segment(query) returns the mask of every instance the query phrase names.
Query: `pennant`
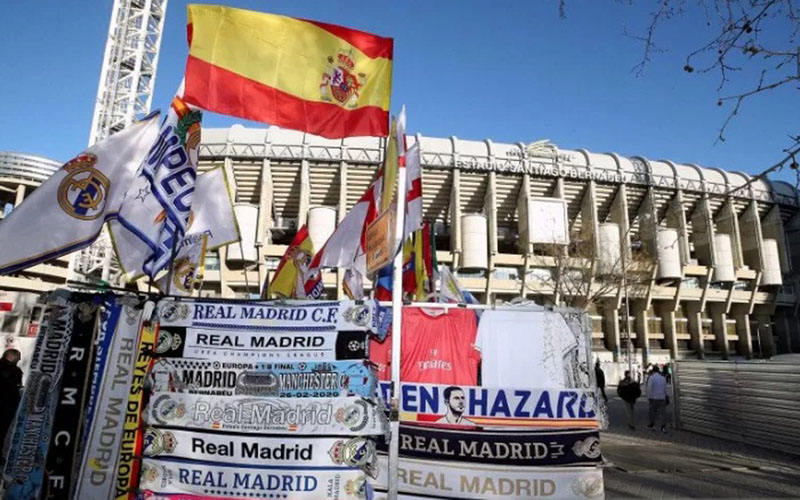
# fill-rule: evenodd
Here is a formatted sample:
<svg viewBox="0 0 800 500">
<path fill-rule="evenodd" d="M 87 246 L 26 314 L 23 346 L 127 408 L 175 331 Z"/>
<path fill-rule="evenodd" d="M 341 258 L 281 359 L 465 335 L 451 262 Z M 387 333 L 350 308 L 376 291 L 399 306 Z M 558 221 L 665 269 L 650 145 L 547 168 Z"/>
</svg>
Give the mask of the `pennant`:
<svg viewBox="0 0 800 500">
<path fill-rule="evenodd" d="M 422 301 L 426 295 L 428 277 L 425 265 L 424 248 L 424 229 L 419 229 L 414 234 L 414 262 L 415 284 L 415 297 L 417 301 Z"/>
<path fill-rule="evenodd" d="M 441 280 L 441 293 L 444 298 L 451 302 L 474 304 L 478 303 L 474 296 L 462 286 L 448 266 L 443 266 L 440 267 L 439 273 Z"/>
<path fill-rule="evenodd" d="M 309 266 L 314 256 L 314 247 L 305 224 L 297 233 L 291 242 L 282 258 L 268 287 L 265 287 L 266 293 L 264 298 L 318 298 L 321 294 L 323 286 L 321 277 L 318 273 L 306 281 Z M 310 293 L 306 295 L 306 286 L 308 286 Z"/>
<path fill-rule="evenodd" d="M 208 235 L 200 233 L 187 236 L 183 240 L 172 264 L 172 269 L 155 283 L 163 293 L 181 296 L 191 296 L 192 292 L 200 287 L 203 279 L 205 255 Z"/>
<path fill-rule="evenodd" d="M 3 251 L 0 255 L 0 275 L 7 274 L 68 254 L 91 244 L 101 232 L 103 224 L 119 210 L 123 197 L 148 151 L 157 136 L 158 124 L 157 113 L 95 144 L 65 164 L 40 186 L 18 207 L 0 221 L 0 241 L 15 243 L 3 245 Z"/>
<path fill-rule="evenodd" d="M 138 277 L 142 272 L 152 278 L 160 271 L 167 267 L 189 226 L 196 179 L 197 153 L 200 142 L 201 111 L 190 109 L 179 97 L 175 97 L 156 140 L 126 194 L 118 215 L 110 224 L 114 244 L 122 269 L 129 278 Z"/>
<path fill-rule="evenodd" d="M 207 110 L 332 138 L 355 136 L 386 136 L 388 132 L 388 115 L 391 87 L 393 40 L 368 33 L 324 23 L 213 5 L 188 5 L 189 56 L 186 64 L 184 94 L 186 101 Z"/>
</svg>

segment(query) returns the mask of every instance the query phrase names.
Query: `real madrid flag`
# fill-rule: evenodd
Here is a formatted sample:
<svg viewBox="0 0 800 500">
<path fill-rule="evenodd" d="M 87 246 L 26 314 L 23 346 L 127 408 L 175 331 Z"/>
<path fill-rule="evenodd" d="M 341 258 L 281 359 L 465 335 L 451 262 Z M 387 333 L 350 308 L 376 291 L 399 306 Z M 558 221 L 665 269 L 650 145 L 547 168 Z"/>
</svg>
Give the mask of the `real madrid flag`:
<svg viewBox="0 0 800 500">
<path fill-rule="evenodd" d="M 105 221 L 119 209 L 123 196 L 157 135 L 158 129 L 158 113 L 154 114 L 95 144 L 65 164 L 31 194 L 23 203 L 0 222 L 0 240 L 3 249 L 0 253 L 0 274 L 7 274 L 32 266 L 86 247 L 98 236 Z"/>
<path fill-rule="evenodd" d="M 146 157 L 139 172 L 126 193 L 117 218 L 110 225 L 115 248 L 124 272 L 131 278 L 143 274 L 153 277 L 168 266 L 191 221 L 192 202 L 195 190 L 197 155 L 200 139 L 201 112 L 188 107 L 179 97 L 175 97 L 157 138 Z"/>
<path fill-rule="evenodd" d="M 177 253 L 172 265 L 172 270 L 159 279 L 157 283 L 158 288 L 166 294 L 182 296 L 191 296 L 193 291 L 199 287 L 202 282 L 203 277 L 205 252 L 208 238 L 207 234 L 194 234 L 185 237 Z"/>
</svg>

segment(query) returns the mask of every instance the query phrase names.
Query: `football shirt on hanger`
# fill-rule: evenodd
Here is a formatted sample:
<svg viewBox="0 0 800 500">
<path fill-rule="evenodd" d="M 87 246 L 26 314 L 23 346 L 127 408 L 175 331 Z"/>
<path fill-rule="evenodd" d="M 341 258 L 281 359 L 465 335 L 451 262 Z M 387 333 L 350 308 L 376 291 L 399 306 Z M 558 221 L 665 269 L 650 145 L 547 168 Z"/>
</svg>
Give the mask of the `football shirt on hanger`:
<svg viewBox="0 0 800 500">
<path fill-rule="evenodd" d="M 481 351 L 482 362 L 481 366 L 482 386 L 487 387 L 565 387 L 564 366 L 564 355 L 576 345 L 574 339 L 570 342 L 570 330 L 559 313 L 540 311 L 527 311 L 487 310 L 482 315 L 475 346 Z"/>
</svg>

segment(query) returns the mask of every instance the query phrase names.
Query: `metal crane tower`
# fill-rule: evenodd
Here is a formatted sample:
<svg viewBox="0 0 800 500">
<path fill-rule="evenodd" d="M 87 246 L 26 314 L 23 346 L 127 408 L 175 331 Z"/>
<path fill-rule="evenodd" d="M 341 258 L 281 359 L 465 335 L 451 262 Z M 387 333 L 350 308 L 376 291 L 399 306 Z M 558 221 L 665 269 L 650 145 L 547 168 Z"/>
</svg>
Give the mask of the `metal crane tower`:
<svg viewBox="0 0 800 500">
<path fill-rule="evenodd" d="M 109 29 L 103 60 L 90 134 L 89 145 L 122 129 L 133 122 L 136 117 L 147 115 L 150 111 L 167 4 L 167 0 L 114 0 Z"/>
<path fill-rule="evenodd" d="M 167 0 L 114 0 L 96 99 L 88 146 L 121 130 L 150 111 L 167 4 Z M 94 244 L 71 255 L 68 276 L 69 281 L 100 281 L 118 284 L 121 274 L 108 234 L 105 230 Z"/>
</svg>

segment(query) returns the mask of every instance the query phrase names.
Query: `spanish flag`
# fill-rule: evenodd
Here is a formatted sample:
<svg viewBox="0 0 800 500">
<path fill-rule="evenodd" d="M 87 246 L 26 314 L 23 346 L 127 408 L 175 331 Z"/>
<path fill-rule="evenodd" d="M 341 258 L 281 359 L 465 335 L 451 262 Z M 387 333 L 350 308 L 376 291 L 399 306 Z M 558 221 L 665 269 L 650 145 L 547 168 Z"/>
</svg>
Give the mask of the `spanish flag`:
<svg viewBox="0 0 800 500">
<path fill-rule="evenodd" d="M 185 76 L 185 101 L 207 110 L 333 138 L 353 136 L 388 136 L 393 48 L 393 39 L 334 25 L 220 6 L 204 5 L 188 5 L 188 38 L 190 47 Z"/>
</svg>

